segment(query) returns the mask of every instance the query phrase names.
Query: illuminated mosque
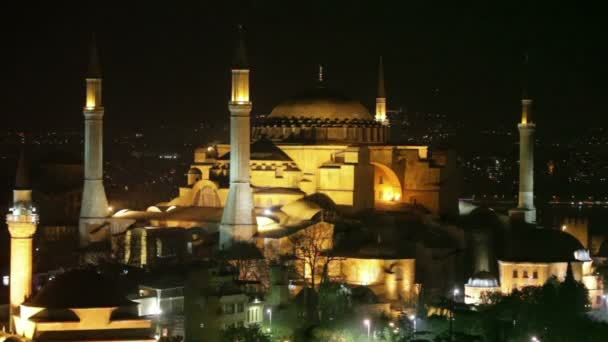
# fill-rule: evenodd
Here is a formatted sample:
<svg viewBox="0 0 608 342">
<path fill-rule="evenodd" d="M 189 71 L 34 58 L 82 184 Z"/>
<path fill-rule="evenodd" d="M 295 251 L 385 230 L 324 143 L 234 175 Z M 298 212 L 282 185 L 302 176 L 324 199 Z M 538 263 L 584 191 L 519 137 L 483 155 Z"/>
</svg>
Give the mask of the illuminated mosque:
<svg viewBox="0 0 608 342">
<path fill-rule="evenodd" d="M 508 293 L 523 286 L 540 285 L 553 276 L 563 280 L 568 269 L 589 288 L 593 306 L 597 307 L 604 288 L 593 273 L 592 258 L 600 242 L 590 243 L 585 228 L 573 226 L 577 231 L 536 228 L 533 185 L 534 124 L 531 114 L 532 99 L 524 95 L 520 125 L 520 190 L 518 207 L 503 216 L 490 209 L 459 203 L 456 159 L 451 152 L 416 146 L 390 144 L 382 59 L 378 69 L 378 88 L 374 116 L 359 102 L 329 87 L 321 68 L 315 86 L 280 103 L 267 115 L 251 116 L 249 66 L 242 36 L 231 69 L 232 85 L 230 101 L 230 143 L 204 146 L 194 150 L 194 158 L 177 197 L 142 210 L 121 209 L 110 214 L 103 183 L 103 134 L 102 75 L 94 46 L 86 80 L 84 184 L 77 228 L 84 262 L 95 262 L 95 258 L 107 255 L 125 265 L 148 268 L 173 260 L 179 262 L 212 257 L 218 253 L 243 251 L 245 245 L 256 247 L 260 257 L 275 260 L 290 254 L 300 281 L 272 275 L 266 305 L 282 304 L 298 290 L 320 281 L 320 274 L 353 287 L 371 291 L 373 310 L 396 314 L 414 305 L 420 296 L 444 296 L 459 284 L 465 284 L 462 299 L 469 304 L 483 303 L 485 294 L 493 292 Z M 141 335 L 151 321 L 133 317 L 132 303 L 114 292 L 93 300 L 70 298 L 64 293 L 80 282 L 97 282 L 95 274 L 69 273 L 33 294 L 32 283 L 32 238 L 36 232 L 39 217 L 32 203 L 32 187 L 17 183 L 12 211 L 6 218 L 11 236 L 11 324 L 21 336 L 71 333 L 74 337 L 86 330 L 102 330 L 115 338 Z M 299 236 L 316 235 L 322 253 L 318 256 L 331 266 L 322 270 L 313 270 L 296 246 Z M 67 299 L 63 302 L 53 301 L 54 297 Z"/>
<path fill-rule="evenodd" d="M 379 64 L 375 114 L 371 113 L 358 101 L 330 88 L 325 80 L 322 67 L 313 87 L 281 102 L 267 115 L 256 116 L 250 125 L 251 102 L 249 96 L 249 66 L 244 45 L 240 39 L 232 66 L 232 89 L 229 107 L 231 115 L 231 143 L 200 147 L 194 151 L 194 161 L 187 174 L 187 183 L 179 189 L 179 196 L 167 202 L 150 207 L 146 212 L 122 210 L 113 215 L 115 234 L 125 227 L 129 227 L 121 237 L 127 249 L 120 254 L 126 263 L 144 264 L 153 262 L 147 247 L 151 242 L 161 248 L 169 248 L 162 239 L 153 238 L 163 228 L 201 228 L 201 235 L 206 236 L 219 232 L 218 249 L 226 249 L 235 241 L 253 242 L 268 258 L 269 250 L 278 250 L 280 254 L 294 248 L 290 244 L 293 236 L 322 226 L 328 233 L 327 250 L 333 250 L 340 262 L 330 270 L 330 275 L 354 285 L 373 286 L 378 294 L 392 299 L 411 298 L 415 287 L 414 252 L 398 244 L 365 227 L 361 241 L 346 248 L 340 244 L 338 236 L 344 236 L 343 240 L 358 240 L 341 231 L 341 217 L 376 211 L 399 212 L 405 210 L 415 217 L 447 215 L 457 216 L 457 182 L 454 155 L 447 151 L 433 150 L 427 146 L 389 145 L 389 125 L 382 59 Z"/>
</svg>

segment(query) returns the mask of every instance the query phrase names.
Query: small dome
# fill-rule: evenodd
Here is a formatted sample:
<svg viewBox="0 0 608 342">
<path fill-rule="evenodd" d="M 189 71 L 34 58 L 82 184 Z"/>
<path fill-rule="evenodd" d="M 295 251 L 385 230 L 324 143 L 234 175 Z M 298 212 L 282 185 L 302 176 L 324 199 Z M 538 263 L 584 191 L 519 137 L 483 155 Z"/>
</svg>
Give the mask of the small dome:
<svg viewBox="0 0 608 342">
<path fill-rule="evenodd" d="M 573 236 L 558 229 L 539 228 L 524 226 L 512 226 L 505 242 L 507 247 L 507 253 L 500 259 L 505 261 L 526 262 L 566 262 L 577 261 L 575 257 L 575 252 L 584 249 L 580 242 Z"/>
<path fill-rule="evenodd" d="M 488 288 L 493 287 L 498 287 L 498 281 L 496 277 L 492 273 L 485 271 L 479 271 L 472 276 L 468 281 L 467 286 L 474 287 Z"/>
<path fill-rule="evenodd" d="M 372 117 L 368 110 L 359 102 L 348 97 L 338 92 L 320 86 L 292 97 L 281 103 L 274 108 L 268 118 L 288 118 L 292 117 L 297 118 L 303 117 L 312 119 L 365 120 L 372 120 Z"/>
<path fill-rule="evenodd" d="M 500 220 L 496 212 L 490 208 L 484 207 L 478 207 L 473 210 L 467 215 L 464 218 L 464 223 L 467 228 L 478 228 L 487 229 L 501 226 Z"/>
</svg>

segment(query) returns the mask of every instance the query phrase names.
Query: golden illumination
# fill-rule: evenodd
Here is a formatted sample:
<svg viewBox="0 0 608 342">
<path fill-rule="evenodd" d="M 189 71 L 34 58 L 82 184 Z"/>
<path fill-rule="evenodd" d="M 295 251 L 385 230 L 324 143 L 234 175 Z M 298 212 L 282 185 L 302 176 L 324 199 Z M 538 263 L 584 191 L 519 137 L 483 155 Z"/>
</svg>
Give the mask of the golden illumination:
<svg viewBox="0 0 608 342">
<path fill-rule="evenodd" d="M 92 110 L 101 107 L 101 92 L 102 88 L 101 79 L 86 79 L 86 97 L 85 108 L 88 110 Z"/>
<path fill-rule="evenodd" d="M 522 113 L 521 124 L 526 124 L 531 123 L 531 116 L 530 118 L 531 110 L 532 100 L 528 99 L 523 99 L 522 102 Z"/>
<path fill-rule="evenodd" d="M 231 102 L 238 103 L 248 103 L 250 99 L 249 94 L 249 70 L 244 69 L 244 70 L 239 69 L 237 70 L 232 70 L 232 85 Z"/>
<path fill-rule="evenodd" d="M 382 123 L 386 121 L 386 99 L 384 98 L 377 98 L 376 101 L 376 109 L 375 120 Z"/>
<path fill-rule="evenodd" d="M 14 315 L 19 305 L 32 294 L 32 262 L 33 258 L 32 254 L 33 236 L 36 230 L 36 220 L 27 219 L 28 215 L 18 215 L 18 220 L 13 220 L 10 218 L 17 215 L 9 215 L 7 223 L 11 237 L 10 272 L 10 297 L 11 319 L 14 323 Z"/>
</svg>

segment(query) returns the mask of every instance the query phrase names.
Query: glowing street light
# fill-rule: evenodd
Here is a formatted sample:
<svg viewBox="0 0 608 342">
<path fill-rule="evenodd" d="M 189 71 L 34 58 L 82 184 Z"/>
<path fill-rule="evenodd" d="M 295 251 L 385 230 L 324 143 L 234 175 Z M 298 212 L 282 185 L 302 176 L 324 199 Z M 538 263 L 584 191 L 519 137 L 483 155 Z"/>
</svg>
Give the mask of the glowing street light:
<svg viewBox="0 0 608 342">
<path fill-rule="evenodd" d="M 536 336 L 532 336 L 531 341 L 534 342 L 541 342 Z"/>
<path fill-rule="evenodd" d="M 266 312 L 269 316 L 269 332 L 273 331 L 272 330 L 272 309 L 270 308 L 269 307 L 266 311 Z"/>
<path fill-rule="evenodd" d="M 410 315 L 409 317 L 410 321 L 414 322 L 413 323 L 413 332 L 416 333 L 416 316 L 414 315 Z"/>
<path fill-rule="evenodd" d="M 449 326 L 450 342 L 454 341 L 453 340 L 453 322 L 455 318 L 455 309 L 456 297 L 459 293 L 459 289 L 454 287 L 453 292 L 453 297 L 452 304 L 451 317 L 449 317 Z"/>
<path fill-rule="evenodd" d="M 367 329 L 367 333 L 368 341 L 372 340 L 371 339 L 371 321 L 368 319 L 364 319 L 363 322 Z"/>
</svg>

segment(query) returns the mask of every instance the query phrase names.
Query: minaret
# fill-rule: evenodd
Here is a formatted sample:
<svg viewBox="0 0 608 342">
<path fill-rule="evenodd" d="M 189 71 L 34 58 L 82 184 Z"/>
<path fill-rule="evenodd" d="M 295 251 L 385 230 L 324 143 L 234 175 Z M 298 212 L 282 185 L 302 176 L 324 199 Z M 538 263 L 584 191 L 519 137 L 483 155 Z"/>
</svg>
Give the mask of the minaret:
<svg viewBox="0 0 608 342">
<path fill-rule="evenodd" d="M 382 56 L 379 60 L 378 81 L 378 91 L 376 99 L 376 107 L 375 120 L 382 123 L 386 125 L 388 122 L 386 115 L 386 98 L 384 76 Z"/>
<path fill-rule="evenodd" d="M 523 218 L 526 223 L 536 223 L 536 210 L 534 204 L 534 192 L 533 188 L 534 178 L 534 137 L 535 125 L 532 118 L 532 113 L 531 109 L 533 102 L 528 93 L 527 88 L 527 84 L 524 83 L 523 95 L 521 100 L 522 106 L 521 121 L 518 125 L 520 138 L 519 189 L 518 204 L 517 208 L 511 211 L 511 216 L 516 215 L 520 218 Z M 527 55 L 526 57 L 526 66 L 527 64 Z"/>
<path fill-rule="evenodd" d="M 220 249 L 226 249 L 235 241 L 250 241 L 257 230 L 257 226 L 254 215 L 253 196 L 250 181 L 250 114 L 252 107 L 249 95 L 249 77 L 250 69 L 248 65 L 245 46 L 242 34 L 242 27 L 239 27 L 239 38 L 231 71 L 232 79 L 232 85 L 231 98 L 228 105 L 230 116 L 230 184 L 228 197 L 225 205 L 220 226 Z"/>
<path fill-rule="evenodd" d="M 102 105 L 102 78 L 95 39 L 91 44 L 89 69 L 86 78 L 86 101 L 83 113 L 85 126 L 84 157 L 84 187 L 83 191 L 79 224 L 80 246 L 86 246 L 89 242 L 89 234 L 91 229 L 103 223 L 108 213 L 108 204 L 103 183 L 103 123 L 104 109 Z"/>
<path fill-rule="evenodd" d="M 33 258 L 32 252 L 33 240 L 33 236 L 36 231 L 38 219 L 35 208 L 32 203 L 32 192 L 29 180 L 28 170 L 23 150 L 22 149 L 17 171 L 15 189 L 13 192 L 13 206 L 7 216 L 7 223 L 9 232 L 11 237 L 10 258 L 10 320 L 11 330 L 14 331 L 14 322 L 13 317 L 19 313 L 19 307 L 32 292 L 32 280 Z"/>
</svg>

